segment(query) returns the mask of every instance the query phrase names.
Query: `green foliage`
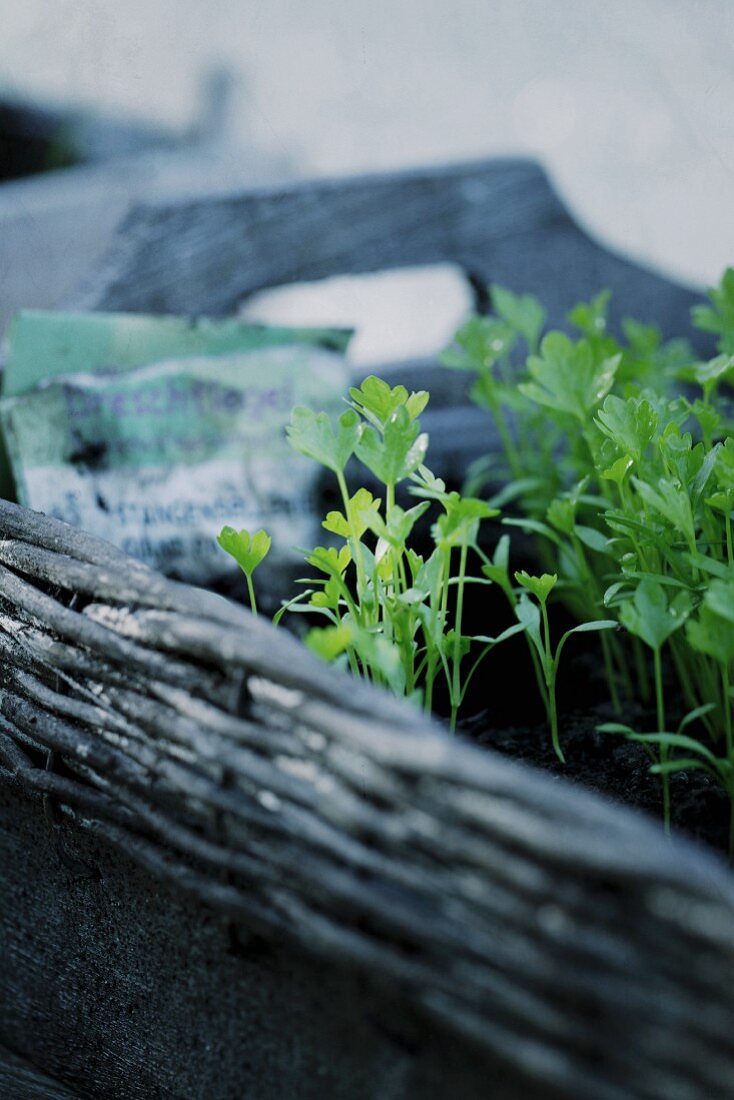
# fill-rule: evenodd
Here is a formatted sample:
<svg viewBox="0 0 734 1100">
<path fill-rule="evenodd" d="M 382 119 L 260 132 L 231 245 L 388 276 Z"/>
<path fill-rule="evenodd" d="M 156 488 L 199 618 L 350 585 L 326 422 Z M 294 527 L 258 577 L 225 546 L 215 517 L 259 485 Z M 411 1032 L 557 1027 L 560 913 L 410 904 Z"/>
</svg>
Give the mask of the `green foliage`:
<svg viewBox="0 0 734 1100">
<path fill-rule="evenodd" d="M 674 594 L 669 598 L 663 585 L 647 575 L 640 581 L 631 597 L 618 603 L 619 622 L 632 634 L 637 635 L 650 649 L 659 651 L 671 635 L 683 626 L 691 608 L 691 599 L 686 589 L 672 590 Z"/>
<path fill-rule="evenodd" d="M 651 665 L 656 729 L 644 736 L 662 783 L 665 818 L 669 820 L 668 776 L 685 762 L 714 773 L 730 793 L 734 792 L 730 681 L 734 656 L 734 440 L 730 386 L 734 381 L 734 267 L 709 294 L 709 303 L 693 309 L 694 324 L 717 337 L 719 355 L 699 362 L 683 340 L 663 342 L 656 328 L 626 319 L 621 340 L 611 334 L 608 320 L 609 292 L 574 307 L 567 316 L 578 337 L 554 330 L 541 335 L 540 309 L 531 309 L 532 326 L 515 307 L 520 300 L 491 288 L 495 315 L 466 322 L 444 360 L 473 374 L 472 396 L 495 420 L 504 449 L 505 465 L 483 466 L 503 483 L 500 498 L 516 511 L 502 522 L 521 527 L 534 538 L 542 569 L 537 577 L 516 574 L 525 594 L 515 602 L 536 655 L 549 708 L 552 652 L 546 620 L 548 600 L 562 599 L 584 628 L 596 622 L 617 622 L 622 630 L 602 632 L 601 641 L 611 698 L 618 712 L 625 698 L 647 702 Z M 685 711 L 687 733 L 670 733 L 666 723 L 672 708 Z M 500 584 L 503 569 L 492 562 L 484 573 Z M 529 353 L 523 366 L 516 353 L 522 338 Z M 599 619 L 602 608 L 615 619 Z M 497 340 L 494 357 L 486 349 Z M 514 339 L 497 335 L 509 329 Z"/>
<path fill-rule="evenodd" d="M 493 283 L 490 287 L 490 295 L 494 310 L 507 326 L 509 331 L 517 334 L 525 340 L 529 351 L 534 353 L 547 316 L 545 310 L 536 297 L 528 294 L 518 295 Z"/>
<path fill-rule="evenodd" d="M 230 526 L 224 526 L 221 531 L 217 540 L 221 548 L 233 557 L 245 574 L 251 576 L 259 564 L 264 560 L 271 547 L 271 539 L 264 530 L 260 530 L 251 535 L 245 528 L 238 532 Z"/>
<path fill-rule="evenodd" d="M 517 606 L 518 619 L 524 624 L 529 639 L 536 652 L 546 689 L 545 697 L 551 729 L 551 738 L 555 752 L 561 762 L 566 762 L 560 744 L 556 699 L 556 683 L 561 654 L 569 637 L 575 634 L 601 631 L 613 629 L 618 624 L 613 620 L 600 620 L 583 623 L 565 632 L 554 650 L 551 641 L 550 626 L 547 608 L 548 599 L 558 580 L 557 574 L 544 574 L 534 577 L 523 570 L 515 574 L 516 579 L 523 589 L 532 594 L 538 602 L 538 607 L 525 595 L 521 596 Z"/>
<path fill-rule="evenodd" d="M 734 267 L 726 270 L 718 287 L 709 290 L 710 305 L 701 305 L 693 308 L 693 318 L 696 325 L 704 331 L 718 335 L 720 351 L 729 355 L 734 354 Z"/>
<path fill-rule="evenodd" d="M 419 424 L 411 418 L 407 405 L 400 405 L 379 429 L 367 424 L 363 425 L 355 448 L 358 458 L 386 487 L 392 488 L 415 472 L 425 459 L 428 442 L 427 435 L 419 433 Z"/>
<path fill-rule="evenodd" d="M 224 526 L 217 539 L 219 546 L 235 560 L 245 575 L 247 583 L 252 613 L 257 614 L 256 602 L 252 579 L 253 573 L 267 555 L 271 547 L 271 537 L 262 529 L 251 535 L 245 528 L 238 532 L 230 526 Z"/>
<path fill-rule="evenodd" d="M 630 397 L 625 400 L 615 395 L 610 394 L 605 399 L 594 422 L 597 426 L 622 453 L 622 458 L 629 456 L 635 464 L 639 464 L 654 436 L 658 425 L 658 415 L 650 401 L 642 397 Z"/>
<path fill-rule="evenodd" d="M 556 574 L 544 574 L 540 576 L 531 576 L 526 571 L 516 572 L 515 577 L 519 584 L 531 592 L 542 605 L 545 605 L 549 596 L 551 591 L 557 582 L 558 578 Z"/>
<path fill-rule="evenodd" d="M 342 500 L 341 510 L 330 510 L 322 524 L 338 544 L 306 553 L 306 562 L 319 574 L 304 581 L 306 592 L 285 604 L 283 609 L 319 615 L 327 619 L 327 626 L 311 628 L 305 642 L 325 660 L 343 662 L 356 674 L 431 708 L 436 682 L 442 677 L 448 690 L 453 727 L 473 675 L 494 646 L 524 629 L 520 621 L 497 635 L 468 635 L 464 630 L 464 600 L 468 584 L 489 584 L 491 579 L 471 575 L 470 560 L 482 560 L 477 541 L 480 524 L 499 513 L 482 500 L 450 491 L 424 464 L 429 438 L 421 432 L 419 418 L 430 397 L 426 392 L 409 393 L 403 386 L 392 387 L 374 376 L 350 391 L 350 409 L 334 427 L 324 414 L 296 408 L 287 436 L 296 450 L 334 471 Z M 385 488 L 378 499 L 363 485 L 351 494 L 347 480 L 349 458 L 368 470 Z M 437 513 L 431 527 L 432 550 L 424 558 L 410 546 L 416 525 L 430 509 Z M 404 484 L 420 501 L 410 508 L 396 502 L 396 488 Z"/>
<path fill-rule="evenodd" d="M 336 473 L 342 472 L 353 453 L 359 437 L 360 427 L 360 418 L 354 410 L 347 410 L 339 419 L 334 430 L 327 415 L 323 412 L 317 414 L 306 408 L 298 407 L 291 413 L 291 422 L 287 429 L 288 440 L 295 450 L 321 464 Z"/>
<path fill-rule="evenodd" d="M 569 414 L 585 425 L 590 412 L 597 408 L 600 401 L 610 391 L 621 357 L 617 355 L 597 362 L 591 343 L 582 340 L 574 344 L 564 333 L 550 333 L 541 341 L 540 356 L 531 356 L 528 361 L 528 371 L 532 381 L 519 384 L 519 392 L 536 403 L 556 411 Z"/>
<path fill-rule="evenodd" d="M 640 731 L 615 720 L 601 728 L 644 743 L 661 782 L 666 829 L 670 819 L 669 775 L 684 769 L 707 771 L 731 796 L 734 848 L 734 750 L 731 677 L 734 660 L 734 439 L 730 387 L 734 379 L 734 269 L 729 269 L 704 305 L 694 309 L 694 323 L 717 338 L 718 354 L 699 362 L 684 340 L 663 341 L 656 327 L 625 319 L 620 339 L 610 330 L 607 290 L 568 312 L 569 332 L 543 332 L 546 313 L 536 298 L 491 286 L 492 315 L 467 320 L 442 358 L 447 367 L 467 374 L 473 400 L 495 420 L 504 454 L 476 466 L 464 494 L 452 491 L 426 467 L 428 439 L 419 424 L 429 396 L 371 377 L 349 392 L 349 408 L 334 423 L 323 413 L 295 408 L 287 434 L 294 449 L 333 472 L 342 502 L 322 522 L 332 542 L 304 554 L 313 575 L 281 610 L 318 617 L 305 639 L 314 652 L 431 709 L 437 683 L 444 681 L 450 702 L 452 727 L 473 676 L 495 646 L 518 634 L 525 638 L 557 755 L 563 759 L 555 698 L 559 661 L 569 638 L 598 632 L 612 705 L 619 715 L 627 700 L 649 706 L 651 729 Z M 476 635 L 466 631 L 466 596 L 472 585 L 496 585 L 512 611 L 511 626 Z M 501 535 L 490 558 L 479 544 L 480 527 L 503 508 L 505 526 L 520 528 L 536 542 L 538 572 L 511 571 L 509 535 Z M 253 573 L 271 546 L 268 535 L 224 528 L 218 541 L 244 571 L 254 611 Z M 550 627 L 558 601 L 572 611 L 577 624 L 557 639 Z M 361 482 L 368 473 L 383 486 L 377 496 Z M 428 530 L 419 553 L 416 531 Z"/>
</svg>

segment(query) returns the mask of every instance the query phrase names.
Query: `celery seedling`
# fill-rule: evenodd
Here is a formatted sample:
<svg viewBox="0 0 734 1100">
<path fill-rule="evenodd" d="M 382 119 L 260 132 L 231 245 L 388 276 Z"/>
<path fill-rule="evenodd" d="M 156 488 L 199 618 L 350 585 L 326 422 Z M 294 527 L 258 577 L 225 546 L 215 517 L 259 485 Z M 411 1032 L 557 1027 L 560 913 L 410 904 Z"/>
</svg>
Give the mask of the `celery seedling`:
<svg viewBox="0 0 734 1100">
<path fill-rule="evenodd" d="M 512 481 L 489 503 L 512 504 L 522 514 L 503 519 L 534 535 L 543 571 L 561 578 L 557 593 L 580 622 L 595 620 L 603 604 L 617 615 L 627 634 L 601 636 L 611 699 L 619 713 L 623 693 L 647 698 L 650 664 L 654 683 L 659 760 L 655 770 L 663 779 L 666 824 L 670 816 L 669 797 L 664 664 L 678 681 L 680 709 L 696 714 L 703 746 L 719 760 L 731 759 L 731 660 L 726 647 L 729 629 L 724 590 L 734 579 L 734 446 L 731 402 L 725 390 L 734 380 L 734 269 L 727 270 L 719 286 L 709 292 L 710 304 L 694 309 L 694 323 L 717 337 L 718 355 L 699 363 L 685 340 L 662 342 L 655 327 L 623 321 L 624 341 L 612 336 L 607 321 L 608 291 L 573 308 L 567 318 L 580 337 L 552 331 L 541 337 L 542 309 L 530 308 L 531 326 L 518 313 L 519 298 L 493 290 L 491 298 L 497 316 L 473 319 L 463 326 L 445 357 L 447 365 L 474 374 L 473 398 L 496 419 Z M 529 356 L 510 379 L 508 351 L 524 344 Z M 537 660 L 545 648 L 540 601 L 533 636 Z M 676 389 L 681 382 L 701 388 L 699 397 Z"/>
<path fill-rule="evenodd" d="M 217 539 L 218 544 L 237 562 L 246 578 L 250 604 L 253 615 L 257 616 L 257 607 L 255 593 L 252 578 L 254 572 L 267 555 L 271 547 L 271 539 L 264 529 L 259 530 L 252 535 L 245 528 L 238 532 L 230 526 L 224 526 Z"/>
<path fill-rule="evenodd" d="M 372 376 L 350 391 L 350 407 L 333 427 L 327 416 L 304 409 L 295 409 L 287 435 L 293 448 L 334 472 L 341 496 L 341 510 L 330 510 L 322 526 L 344 544 L 340 547 L 319 548 L 306 553 L 306 560 L 319 575 L 303 580 L 310 588 L 284 606 L 289 610 L 320 614 L 328 620 L 326 628 L 312 628 L 305 641 L 325 659 L 345 659 L 353 672 L 411 698 L 421 698 L 426 711 L 432 708 L 436 679 L 443 676 L 448 694 L 452 730 L 474 671 L 495 645 L 525 628 L 520 622 L 496 636 L 466 634 L 464 624 L 467 585 L 491 583 L 489 579 L 471 575 L 469 560 L 478 554 L 477 535 L 481 522 L 499 513 L 484 501 L 451 492 L 424 464 L 428 443 L 418 420 L 430 397 L 425 391 L 410 393 L 402 386 L 390 387 L 385 381 Z M 431 528 L 433 548 L 424 558 L 410 546 L 414 526 L 430 507 L 440 511 Z M 351 459 L 360 462 L 385 490 L 378 499 L 364 485 L 352 493 L 347 483 L 347 465 Z M 396 502 L 397 490 L 401 485 L 422 499 L 410 509 Z M 466 674 L 464 662 L 471 653 L 474 660 Z"/>
<path fill-rule="evenodd" d="M 690 597 L 685 589 L 680 589 L 669 599 L 663 586 L 651 577 L 643 577 L 631 598 L 623 600 L 619 605 L 619 619 L 623 626 L 632 634 L 639 638 L 651 649 L 653 656 L 657 733 L 663 733 L 666 728 L 666 717 L 661 656 L 663 647 L 670 637 L 683 626 L 691 610 Z M 660 773 L 662 782 L 664 828 L 667 833 L 670 828 L 670 801 L 668 773 L 664 768 Z M 664 765 L 667 758 L 667 745 L 660 741 L 660 764 Z"/>
<path fill-rule="evenodd" d="M 557 711 L 556 684 L 561 654 L 568 639 L 572 634 L 613 629 L 618 624 L 613 620 L 601 620 L 583 623 L 565 632 L 554 650 L 551 641 L 549 620 L 547 606 L 548 598 L 558 579 L 556 574 L 544 574 L 534 577 L 525 571 L 515 572 L 515 577 L 520 586 L 535 597 L 537 603 L 533 603 L 527 595 L 523 595 L 518 602 L 516 612 L 519 620 L 525 626 L 527 633 L 538 655 L 545 680 L 546 694 L 545 698 L 550 726 L 553 747 L 560 762 L 565 764 L 565 759 L 560 743 Z"/>
</svg>

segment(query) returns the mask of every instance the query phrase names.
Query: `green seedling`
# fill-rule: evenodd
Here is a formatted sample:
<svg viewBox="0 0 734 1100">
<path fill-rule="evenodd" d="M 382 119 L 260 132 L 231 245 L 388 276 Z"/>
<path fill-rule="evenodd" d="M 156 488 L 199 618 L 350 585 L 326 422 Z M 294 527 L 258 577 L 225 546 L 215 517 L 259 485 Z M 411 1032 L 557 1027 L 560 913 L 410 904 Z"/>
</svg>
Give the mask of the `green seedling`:
<svg viewBox="0 0 734 1100">
<path fill-rule="evenodd" d="M 600 637 L 610 696 L 618 715 L 633 700 L 645 702 L 654 690 L 656 728 L 657 770 L 663 781 L 665 827 L 671 819 L 667 778 L 671 770 L 665 742 L 668 711 L 696 715 L 702 746 L 719 760 L 731 759 L 731 658 L 724 595 L 734 578 L 734 444 L 729 386 L 734 382 L 734 268 L 709 292 L 710 304 L 693 309 L 694 323 L 717 337 L 718 355 L 699 362 L 683 339 L 664 343 L 655 327 L 626 319 L 621 340 L 612 334 L 608 318 L 609 292 L 572 308 L 567 319 L 579 335 L 543 330 L 541 307 L 530 307 L 531 327 L 511 296 L 509 309 L 495 287 L 490 296 L 494 314 L 466 322 L 444 358 L 448 366 L 468 372 L 473 399 L 494 418 L 505 453 L 505 471 L 489 461 L 474 470 L 473 486 L 498 476 L 505 482 L 490 503 L 502 502 L 505 524 L 520 527 L 533 538 L 543 572 L 559 577 L 552 596 L 562 601 L 581 624 L 601 621 L 604 608 L 622 628 Z M 550 717 L 548 687 L 550 660 L 543 615 L 548 596 L 538 592 L 517 600 L 526 616 L 528 600 L 536 605 L 538 623 L 529 629 Z M 528 353 L 523 366 L 518 349 Z"/>
<path fill-rule="evenodd" d="M 560 744 L 556 692 L 556 685 L 561 655 L 568 639 L 574 634 L 604 631 L 616 628 L 615 620 L 601 620 L 583 623 L 565 632 L 554 649 L 552 645 L 547 605 L 550 594 L 558 580 L 557 575 L 545 574 L 538 576 L 529 575 L 525 570 L 514 574 L 518 584 L 535 598 L 535 604 L 527 595 L 521 596 L 516 609 L 519 620 L 523 625 L 537 653 L 544 676 L 546 692 L 545 697 L 553 747 L 560 762 L 565 764 L 565 758 Z"/>
<path fill-rule="evenodd" d="M 230 526 L 224 526 L 217 539 L 219 546 L 233 558 L 240 567 L 246 578 L 250 604 L 253 615 L 257 616 L 257 606 L 252 577 L 256 569 L 267 555 L 271 547 L 271 539 L 264 529 L 259 530 L 252 535 L 245 529 L 237 531 Z"/>
<path fill-rule="evenodd" d="M 670 637 L 683 626 L 691 610 L 690 596 L 685 589 L 667 589 L 657 581 L 645 576 L 638 585 L 633 596 L 619 603 L 619 619 L 624 627 L 651 649 L 653 655 L 657 732 L 666 730 L 666 717 L 661 654 L 663 647 Z M 663 792 L 663 808 L 664 826 L 667 833 L 670 828 L 670 803 L 668 773 L 664 769 L 661 773 Z M 665 743 L 660 743 L 660 763 L 665 764 L 667 757 Z"/>
<path fill-rule="evenodd" d="M 418 420 L 430 396 L 371 377 L 349 392 L 350 407 L 333 426 L 325 414 L 296 409 L 287 434 L 296 451 L 333 471 L 341 497 L 341 509 L 330 511 L 322 524 L 338 545 L 307 552 L 306 560 L 316 574 L 302 580 L 307 589 L 281 609 L 323 616 L 328 620 L 326 627 L 313 627 L 305 642 L 326 660 L 344 660 L 353 672 L 432 708 L 437 680 L 442 677 L 448 694 L 452 730 L 474 674 L 493 647 L 525 628 L 520 622 L 495 635 L 467 635 L 464 626 L 466 594 L 469 585 L 492 583 L 488 578 L 474 575 L 470 562 L 482 557 L 476 540 L 481 523 L 499 513 L 483 500 L 450 491 L 425 465 L 428 442 Z M 414 528 L 430 508 L 436 513 L 431 529 L 432 551 L 420 556 L 412 546 Z M 350 460 L 370 473 L 383 488 L 378 498 L 364 485 L 351 492 L 346 472 Z M 400 486 L 421 499 L 412 508 L 396 501 Z"/>
<path fill-rule="evenodd" d="M 718 337 L 719 347 L 722 353 L 734 354 L 734 267 L 726 270 L 718 287 L 709 290 L 710 305 L 702 305 L 694 307 L 693 312 L 694 323 L 702 330 L 714 334 Z"/>
</svg>

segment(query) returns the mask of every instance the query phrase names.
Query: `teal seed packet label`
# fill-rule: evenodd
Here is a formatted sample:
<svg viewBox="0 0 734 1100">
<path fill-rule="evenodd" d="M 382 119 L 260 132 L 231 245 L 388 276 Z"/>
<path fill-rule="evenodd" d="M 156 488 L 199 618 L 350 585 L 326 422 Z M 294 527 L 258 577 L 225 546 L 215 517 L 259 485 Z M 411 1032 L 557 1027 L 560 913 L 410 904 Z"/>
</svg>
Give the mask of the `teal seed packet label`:
<svg viewBox="0 0 734 1100">
<path fill-rule="evenodd" d="M 286 329 L 240 323 L 122 315 L 26 313 L 17 318 L 11 331 L 0 419 L 19 503 L 62 519 L 106 539 L 155 568 L 189 581 L 206 584 L 231 571 L 232 564 L 215 543 L 222 525 L 253 530 L 265 526 L 273 537 L 272 566 L 291 561 L 292 546 L 312 545 L 319 529 L 313 499 L 317 470 L 288 446 L 284 430 L 293 407 L 299 404 L 338 413 L 350 379 L 345 354 L 350 334 L 342 330 Z"/>
</svg>

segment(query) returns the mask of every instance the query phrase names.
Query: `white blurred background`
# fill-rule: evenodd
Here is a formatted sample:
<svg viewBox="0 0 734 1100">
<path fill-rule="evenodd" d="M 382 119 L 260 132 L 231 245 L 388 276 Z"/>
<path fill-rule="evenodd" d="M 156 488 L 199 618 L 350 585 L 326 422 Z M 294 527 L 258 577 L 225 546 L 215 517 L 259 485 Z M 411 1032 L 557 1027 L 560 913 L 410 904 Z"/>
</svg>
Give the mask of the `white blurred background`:
<svg viewBox="0 0 734 1100">
<path fill-rule="evenodd" d="M 49 103 L 87 107 L 178 128 L 188 127 L 200 115 L 202 78 L 218 66 L 235 77 L 227 118 L 227 140 L 246 184 L 249 168 L 285 165 L 302 176 L 373 170 L 522 151 L 540 156 L 577 219 L 601 241 L 694 284 L 709 285 L 734 258 L 734 2 L 728 0 L 419 0 L 123 0 L 0 0 L 0 91 L 39 97 Z"/>
</svg>

